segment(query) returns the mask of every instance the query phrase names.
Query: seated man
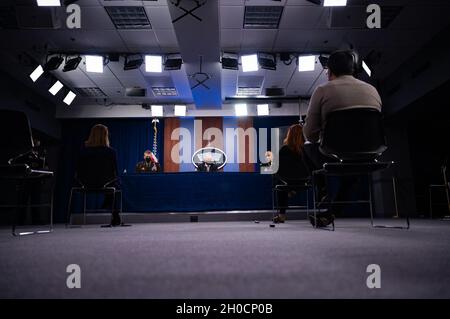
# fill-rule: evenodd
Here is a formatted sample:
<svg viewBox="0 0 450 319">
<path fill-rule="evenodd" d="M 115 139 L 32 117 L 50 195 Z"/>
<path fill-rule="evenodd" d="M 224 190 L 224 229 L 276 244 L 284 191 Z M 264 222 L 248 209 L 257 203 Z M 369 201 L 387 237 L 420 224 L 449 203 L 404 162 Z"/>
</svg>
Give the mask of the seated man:
<svg viewBox="0 0 450 319">
<path fill-rule="evenodd" d="M 336 51 L 330 55 L 327 66 L 328 70 L 328 82 L 316 88 L 310 100 L 304 127 L 304 136 L 308 142 L 305 146 L 305 151 L 307 155 L 313 163 L 316 169 L 320 169 L 325 162 L 329 162 L 334 160 L 323 156 L 319 150 L 321 135 L 328 113 L 339 110 L 351 108 L 357 106 L 362 106 L 372 108 L 381 111 L 382 102 L 379 94 L 373 86 L 365 82 L 359 80 L 353 77 L 355 70 L 355 57 L 351 51 Z M 342 200 L 342 197 L 355 182 L 355 178 L 343 178 L 337 194 L 333 200 L 338 201 Z M 319 191 L 319 195 L 323 202 L 327 202 L 331 200 L 326 193 L 325 178 L 316 181 Z M 330 219 L 336 212 L 336 208 L 333 207 L 334 211 L 329 212 Z"/>
<path fill-rule="evenodd" d="M 156 157 L 150 150 L 146 150 L 144 153 L 144 160 L 138 163 L 137 164 L 135 169 L 137 174 L 138 173 L 145 173 L 160 172 L 161 168 L 157 158 Z"/>
<path fill-rule="evenodd" d="M 203 157 L 203 161 L 202 162 L 198 164 L 197 170 L 203 172 L 214 172 L 218 170 L 218 166 L 219 166 L 214 160 L 211 155 L 208 154 Z"/>
</svg>

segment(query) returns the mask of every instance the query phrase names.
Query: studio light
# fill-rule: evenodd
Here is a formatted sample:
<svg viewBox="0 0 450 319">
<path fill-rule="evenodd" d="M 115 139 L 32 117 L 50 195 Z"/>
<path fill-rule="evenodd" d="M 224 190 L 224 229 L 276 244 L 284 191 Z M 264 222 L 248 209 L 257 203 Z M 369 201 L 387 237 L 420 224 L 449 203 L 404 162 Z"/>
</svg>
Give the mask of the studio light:
<svg viewBox="0 0 450 319">
<path fill-rule="evenodd" d="M 61 6 L 60 0 L 37 0 L 37 5 L 40 6 Z"/>
<path fill-rule="evenodd" d="M 142 57 L 143 56 L 136 54 L 138 55 L 130 55 L 125 57 L 124 68 L 125 72 L 127 70 L 132 70 L 137 69 L 142 65 L 144 61 Z"/>
<path fill-rule="evenodd" d="M 63 72 L 67 72 L 75 70 L 78 66 L 82 59 L 79 55 L 78 57 L 72 58 L 66 58 L 66 62 L 63 69 Z"/>
<path fill-rule="evenodd" d="M 248 112 L 247 111 L 247 105 L 245 104 L 235 104 L 235 115 L 238 116 L 247 116 Z"/>
<path fill-rule="evenodd" d="M 162 73 L 162 56 L 148 55 L 146 56 L 145 57 L 145 66 L 146 72 Z"/>
<path fill-rule="evenodd" d="M 41 65 L 40 65 L 30 74 L 30 78 L 31 78 L 33 82 L 36 82 L 39 77 L 44 73 L 44 71 Z"/>
<path fill-rule="evenodd" d="M 324 69 L 328 69 L 328 64 L 329 56 L 320 55 L 318 59 L 319 59 L 319 61 Z"/>
<path fill-rule="evenodd" d="M 69 91 L 69 92 L 66 96 L 63 101 L 65 104 L 70 105 L 72 103 L 76 96 L 76 94 L 71 91 Z"/>
<path fill-rule="evenodd" d="M 59 81 L 58 81 L 53 84 L 53 85 L 49 90 L 50 93 L 55 96 L 63 87 L 63 84 Z"/>
<path fill-rule="evenodd" d="M 316 57 L 313 55 L 307 55 L 305 56 L 299 56 L 298 65 L 299 63 L 299 70 L 300 72 L 313 71 L 315 70 L 315 61 Z"/>
<path fill-rule="evenodd" d="M 223 53 L 221 61 L 223 70 L 224 69 L 235 70 L 239 70 L 239 65 L 238 56 L 237 54 L 229 53 Z"/>
<path fill-rule="evenodd" d="M 47 71 L 52 71 L 58 69 L 64 60 L 64 58 L 60 56 L 53 56 L 48 60 L 44 66 L 44 70 Z"/>
<path fill-rule="evenodd" d="M 163 106 L 161 105 L 151 105 L 151 111 L 152 117 L 163 117 Z"/>
<path fill-rule="evenodd" d="M 267 104 L 261 104 L 257 105 L 257 112 L 258 116 L 268 116 L 269 114 L 269 105 Z"/>
<path fill-rule="evenodd" d="M 367 74 L 370 78 L 372 73 L 372 71 L 371 70 L 365 62 L 366 61 L 362 61 L 362 66 L 364 70 Z"/>
<path fill-rule="evenodd" d="M 98 73 L 103 73 L 103 57 L 101 56 L 97 56 L 87 55 L 85 56 L 86 62 L 86 70 L 87 72 Z"/>
<path fill-rule="evenodd" d="M 183 117 L 186 116 L 186 105 L 175 105 L 174 110 L 174 115 L 177 116 Z"/>
<path fill-rule="evenodd" d="M 257 71 L 259 70 L 258 63 L 258 59 L 257 54 L 254 54 L 250 55 L 245 55 L 241 56 L 242 66 L 243 73 L 244 72 L 248 72 Z"/>
<path fill-rule="evenodd" d="M 323 6 L 325 7 L 342 6 L 346 6 L 347 4 L 347 0 L 324 0 L 324 2 Z"/>
<path fill-rule="evenodd" d="M 177 54 L 173 54 L 169 55 L 166 55 L 165 60 L 164 66 L 164 70 L 168 71 L 175 70 L 179 70 L 181 69 L 182 61 L 181 55 Z"/>
<path fill-rule="evenodd" d="M 258 60 L 259 66 L 263 69 L 272 70 L 276 70 L 277 66 L 276 54 L 266 53 L 259 53 L 258 56 Z"/>
</svg>

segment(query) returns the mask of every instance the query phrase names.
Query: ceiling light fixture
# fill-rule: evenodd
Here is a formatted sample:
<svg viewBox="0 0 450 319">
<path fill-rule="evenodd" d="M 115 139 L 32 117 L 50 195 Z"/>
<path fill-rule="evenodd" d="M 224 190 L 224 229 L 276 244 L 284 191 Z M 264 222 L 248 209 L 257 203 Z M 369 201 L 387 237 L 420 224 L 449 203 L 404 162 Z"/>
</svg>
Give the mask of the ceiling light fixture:
<svg viewBox="0 0 450 319">
<path fill-rule="evenodd" d="M 162 56 L 150 55 L 146 55 L 145 58 L 145 66 L 146 72 L 162 73 Z"/>
<path fill-rule="evenodd" d="M 174 108 L 174 115 L 177 116 L 183 117 L 186 116 L 186 105 L 175 105 Z"/>
<path fill-rule="evenodd" d="M 50 93 L 55 96 L 63 87 L 63 85 L 60 81 L 56 81 L 53 85 L 49 90 Z"/>
<path fill-rule="evenodd" d="M 247 105 L 245 104 L 235 104 L 235 112 L 236 116 L 247 116 L 248 112 L 247 111 Z"/>
<path fill-rule="evenodd" d="M 313 71 L 315 70 L 315 61 L 316 57 L 313 55 L 307 55 L 305 56 L 299 56 L 298 65 L 299 63 L 299 70 L 300 72 Z"/>
<path fill-rule="evenodd" d="M 63 69 L 63 72 L 67 72 L 75 70 L 78 66 L 82 59 L 79 55 L 78 57 L 72 58 L 66 58 L 66 62 Z"/>
<path fill-rule="evenodd" d="M 44 70 L 46 71 L 50 71 L 57 70 L 60 66 L 64 60 L 65 59 L 61 56 L 52 56 L 49 60 L 47 56 L 47 61 L 45 65 L 44 66 Z"/>
<path fill-rule="evenodd" d="M 257 71 L 259 70 L 258 63 L 258 59 L 257 54 L 253 54 L 251 55 L 245 55 L 241 56 L 242 68 L 243 72 L 248 72 Z"/>
<path fill-rule="evenodd" d="M 137 54 L 133 55 L 127 55 L 125 58 L 124 66 L 124 70 L 132 70 L 137 69 L 142 65 L 144 61 L 141 55 Z"/>
<path fill-rule="evenodd" d="M 87 55 L 85 56 L 86 62 L 86 70 L 87 72 L 98 73 L 103 73 L 103 65 L 104 67 L 103 57 L 101 56 L 97 56 Z"/>
<path fill-rule="evenodd" d="M 40 65 L 30 74 L 30 78 L 31 78 L 33 82 L 36 82 L 39 77 L 44 73 L 44 71 L 41 65 Z"/>
<path fill-rule="evenodd" d="M 151 111 L 152 117 L 163 117 L 163 106 L 161 105 L 151 105 Z"/>
<path fill-rule="evenodd" d="M 76 94 L 71 91 L 70 90 L 64 99 L 63 102 L 68 105 L 72 105 L 71 104 L 75 98 L 76 96 Z"/>
<path fill-rule="evenodd" d="M 323 6 L 325 7 L 342 6 L 346 6 L 347 4 L 347 0 L 324 0 L 324 2 Z"/>
<path fill-rule="evenodd" d="M 258 116 L 268 116 L 269 114 L 269 105 L 267 104 L 261 104 L 257 105 L 257 112 Z"/>
<path fill-rule="evenodd" d="M 61 6 L 60 0 L 37 0 L 37 5 L 40 6 Z"/>
</svg>

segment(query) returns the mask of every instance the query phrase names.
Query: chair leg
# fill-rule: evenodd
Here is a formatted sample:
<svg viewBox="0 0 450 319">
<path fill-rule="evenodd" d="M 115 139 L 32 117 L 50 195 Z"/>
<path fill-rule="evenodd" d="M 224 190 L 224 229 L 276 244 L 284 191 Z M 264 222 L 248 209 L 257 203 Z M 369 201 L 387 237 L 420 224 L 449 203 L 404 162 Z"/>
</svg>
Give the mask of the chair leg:
<svg viewBox="0 0 450 319">
<path fill-rule="evenodd" d="M 318 228 L 317 225 L 317 215 L 316 208 L 317 210 L 316 204 L 317 206 L 316 199 L 316 192 L 315 175 L 313 171 L 312 181 L 313 199 L 313 205 L 314 223 L 314 228 Z"/>
<path fill-rule="evenodd" d="M 73 195 L 74 189 L 72 188 L 70 192 L 68 207 L 67 213 L 66 224 L 66 228 L 72 225 L 71 219 L 72 217 L 72 205 Z"/>
<path fill-rule="evenodd" d="M 372 196 L 372 179 L 370 174 L 368 174 L 368 183 L 369 201 L 369 205 L 371 221 L 371 226 L 374 227 L 373 209 Z"/>
<path fill-rule="evenodd" d="M 86 207 L 87 195 L 85 191 L 83 191 L 83 223 L 85 226 L 87 221 L 86 214 Z"/>
<path fill-rule="evenodd" d="M 429 207 L 430 215 L 430 219 L 433 219 L 433 211 L 432 194 L 432 188 L 430 185 L 429 190 Z"/>
</svg>

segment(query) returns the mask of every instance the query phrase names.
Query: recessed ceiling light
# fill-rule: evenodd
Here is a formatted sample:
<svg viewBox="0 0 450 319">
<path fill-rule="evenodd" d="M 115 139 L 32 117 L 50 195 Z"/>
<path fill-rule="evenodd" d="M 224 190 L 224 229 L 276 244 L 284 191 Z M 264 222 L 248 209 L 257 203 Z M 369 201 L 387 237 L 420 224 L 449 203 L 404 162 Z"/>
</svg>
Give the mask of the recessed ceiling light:
<svg viewBox="0 0 450 319">
<path fill-rule="evenodd" d="M 53 95 L 55 95 L 62 89 L 63 85 L 60 81 L 57 81 L 49 90 L 49 92 Z"/>
<path fill-rule="evenodd" d="M 61 6 L 60 0 L 37 0 L 37 5 L 40 6 Z"/>
<path fill-rule="evenodd" d="M 236 116 L 247 116 L 248 112 L 247 111 L 247 105 L 245 104 L 235 104 L 235 112 Z"/>
<path fill-rule="evenodd" d="M 86 71 L 88 72 L 99 73 L 103 73 L 103 57 L 101 56 L 95 56 L 87 55 L 86 57 L 85 55 L 86 61 Z"/>
<path fill-rule="evenodd" d="M 267 104 L 259 104 L 261 105 L 257 105 L 257 112 L 258 116 L 265 116 L 269 115 L 269 105 Z"/>
<path fill-rule="evenodd" d="M 258 59 L 257 54 L 253 54 L 251 55 L 245 55 L 241 56 L 242 68 L 243 72 L 247 72 L 258 71 L 259 67 L 258 66 Z"/>
<path fill-rule="evenodd" d="M 162 71 L 162 56 L 148 55 L 146 56 L 145 57 L 145 66 L 146 72 L 152 72 L 161 73 Z"/>
<path fill-rule="evenodd" d="M 163 115 L 163 106 L 161 105 L 151 105 L 151 111 L 152 117 L 162 117 Z"/>
<path fill-rule="evenodd" d="M 324 0 L 324 4 L 323 5 L 324 7 L 341 6 L 346 6 L 347 4 L 347 0 Z"/>
<path fill-rule="evenodd" d="M 39 77 L 44 73 L 44 71 L 41 65 L 40 65 L 30 74 L 30 78 L 31 78 L 33 82 L 36 82 Z"/>
<path fill-rule="evenodd" d="M 175 105 L 174 110 L 174 115 L 177 116 L 182 116 L 180 117 L 186 116 L 186 105 Z"/>
<path fill-rule="evenodd" d="M 299 67 L 299 71 L 301 72 L 310 71 L 314 71 L 315 69 L 315 61 L 316 57 L 313 55 L 309 55 L 307 56 L 299 56 L 299 62 L 298 60 Z"/>
<path fill-rule="evenodd" d="M 63 101 L 65 104 L 70 105 L 72 103 L 76 96 L 76 94 L 71 91 L 69 91 L 69 92 L 66 96 Z"/>
</svg>

